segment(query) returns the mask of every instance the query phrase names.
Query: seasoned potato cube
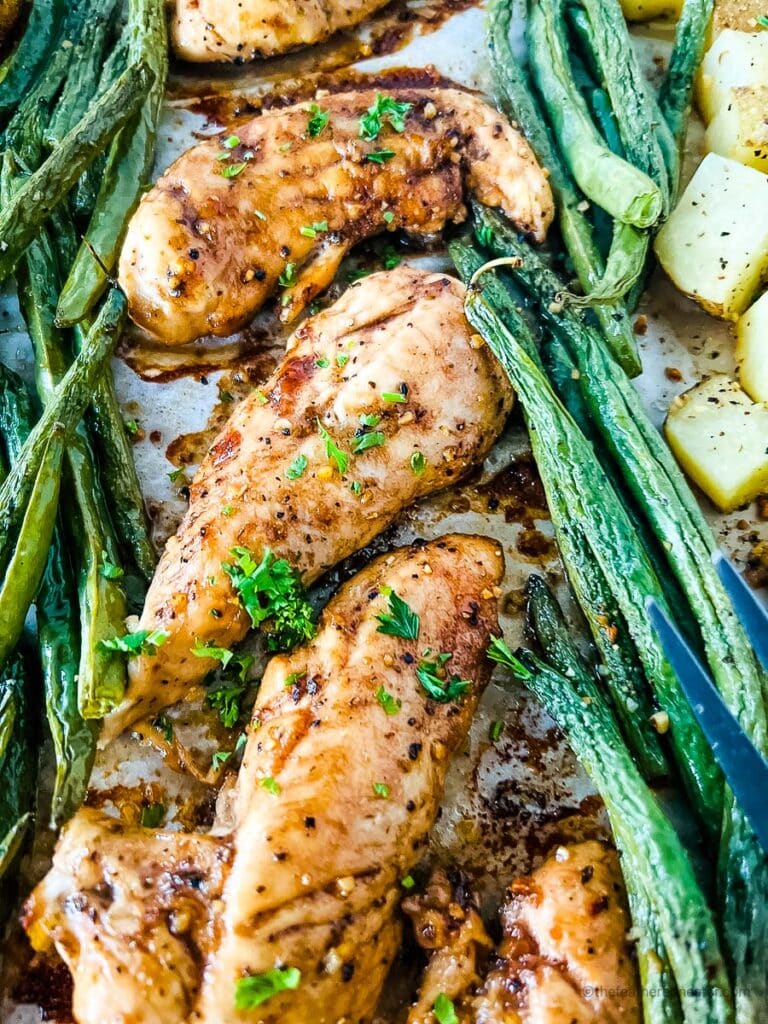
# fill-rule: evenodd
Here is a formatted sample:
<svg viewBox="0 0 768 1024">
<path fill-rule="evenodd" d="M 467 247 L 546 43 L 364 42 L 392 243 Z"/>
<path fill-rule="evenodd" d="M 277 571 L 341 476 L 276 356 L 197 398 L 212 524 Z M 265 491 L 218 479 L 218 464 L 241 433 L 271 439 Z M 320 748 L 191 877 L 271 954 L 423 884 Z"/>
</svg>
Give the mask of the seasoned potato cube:
<svg viewBox="0 0 768 1024">
<path fill-rule="evenodd" d="M 647 21 L 656 18 L 670 17 L 679 15 L 683 0 L 621 0 L 621 4 L 625 17 L 630 21 Z"/>
<path fill-rule="evenodd" d="M 737 331 L 736 357 L 741 386 L 755 401 L 768 402 L 768 291 L 738 320 Z"/>
<path fill-rule="evenodd" d="M 705 146 L 707 150 L 738 161 L 768 174 L 768 84 L 756 87 L 740 87 L 730 90 L 726 104 L 717 114 L 708 127 L 705 136 Z"/>
<path fill-rule="evenodd" d="M 747 32 L 754 32 L 758 27 L 758 18 L 766 13 L 765 6 L 765 0 L 716 0 L 711 26 L 712 37 L 716 38 L 724 29 L 735 29 Z"/>
<path fill-rule="evenodd" d="M 758 288 L 762 276 L 768 269 L 768 176 L 734 161 L 710 152 L 699 166 L 676 207 L 656 237 L 655 251 L 661 265 L 678 288 L 715 316 L 735 320 L 747 307 Z"/>
<path fill-rule="evenodd" d="M 719 35 L 705 55 L 697 81 L 697 101 L 705 122 L 709 123 L 729 105 L 731 89 L 768 86 L 768 31 L 746 32 L 726 30 Z"/>
<path fill-rule="evenodd" d="M 709 497 L 721 511 L 730 511 L 747 503 L 768 488 L 768 405 L 753 402 L 737 383 L 725 375 L 717 375 L 697 385 L 674 401 L 665 423 L 665 434 L 674 454 L 684 470 Z"/>
</svg>

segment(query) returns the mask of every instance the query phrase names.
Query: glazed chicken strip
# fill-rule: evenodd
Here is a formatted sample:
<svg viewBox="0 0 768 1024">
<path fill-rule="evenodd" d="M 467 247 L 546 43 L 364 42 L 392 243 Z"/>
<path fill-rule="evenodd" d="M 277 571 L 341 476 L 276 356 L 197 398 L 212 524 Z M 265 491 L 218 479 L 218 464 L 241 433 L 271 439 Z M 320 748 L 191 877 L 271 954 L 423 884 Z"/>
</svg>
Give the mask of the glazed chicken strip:
<svg viewBox="0 0 768 1024">
<path fill-rule="evenodd" d="M 449 873 L 440 868 L 435 870 L 424 893 L 407 897 L 401 907 L 411 920 L 418 945 L 428 952 L 429 959 L 417 998 L 408 1015 L 408 1024 L 434 1024 L 433 1006 L 441 994 L 453 1001 L 460 1023 L 472 1019 L 465 1003 L 481 981 L 479 959 L 494 947 L 486 930 L 468 880 L 459 872 Z"/>
<path fill-rule="evenodd" d="M 521 230 L 541 241 L 554 214 L 548 181 L 524 139 L 497 111 L 473 95 L 455 89 L 403 90 L 386 95 L 405 105 L 404 113 L 379 116 L 373 142 L 361 138 L 366 111 L 377 104 L 377 92 L 367 90 L 327 96 L 319 107 L 305 104 L 266 112 L 225 137 L 201 143 L 182 155 L 144 197 L 129 226 L 120 261 L 119 277 L 134 322 L 167 344 L 183 344 L 206 334 L 227 335 L 246 324 L 278 286 L 284 286 L 280 314 L 287 323 L 330 284 L 344 255 L 356 242 L 387 230 L 403 230 L 418 239 L 430 239 L 448 223 L 465 219 L 464 193 L 467 189 L 486 205 L 500 208 Z M 392 117 L 403 132 L 391 128 Z"/>
<path fill-rule="evenodd" d="M 163 1021 L 227 1024 L 257 1020 L 262 1024 L 336 1024 L 339 1020 L 370 1021 L 400 940 L 400 883 L 423 854 L 427 835 L 436 817 L 451 756 L 466 738 L 475 707 L 491 672 L 484 650 L 497 628 L 496 595 L 504 572 L 499 545 L 485 538 L 453 535 L 381 556 L 341 588 L 324 611 L 315 640 L 269 662 L 256 703 L 245 753 L 234 792 L 220 798 L 235 825 L 202 838 L 132 829 L 120 836 L 121 825 L 89 810 L 79 812 L 64 832 L 52 869 L 28 902 L 25 925 L 38 950 L 52 940 L 74 975 L 78 1024 L 148 1024 Z M 388 614 L 393 593 L 418 617 L 407 638 L 382 632 L 380 616 Z M 293 986 L 256 1001 L 275 970 Z M 417 673 L 444 663 L 430 697 Z M 209 917 L 199 917 L 201 894 Z"/>
<path fill-rule="evenodd" d="M 331 308 L 304 322 L 294 335 L 283 363 L 264 386 L 241 402 L 212 447 L 192 483 L 189 509 L 175 536 L 169 540 L 148 593 L 138 628 L 163 631 L 168 637 L 155 654 L 130 658 L 126 700 L 106 721 L 101 741 L 106 742 L 131 724 L 179 700 L 215 666 L 215 661 L 190 653 L 200 643 L 229 647 L 243 639 L 250 623 L 221 564 L 232 562 L 231 549 L 244 546 L 258 562 L 267 548 L 293 564 L 307 584 L 381 533 L 411 501 L 451 484 L 487 453 L 503 426 L 512 401 L 511 389 L 493 357 L 472 333 L 463 313 L 463 286 L 453 278 L 403 267 L 360 280 Z"/>
<path fill-rule="evenodd" d="M 175 0 L 171 23 L 172 42 L 178 57 L 191 62 L 248 61 L 260 56 L 271 56 L 319 42 L 339 30 L 359 24 L 370 14 L 387 4 L 390 0 L 301 0 L 241 0 L 237 3 L 227 0 Z"/>
<path fill-rule="evenodd" d="M 474 1001 L 473 1024 L 497 1024 L 511 1020 L 523 1024 L 640 1024 L 637 978 L 628 937 L 630 923 L 618 858 L 614 850 L 594 840 L 558 848 L 531 876 L 513 883 L 502 916 L 504 938 L 497 952 L 497 964 L 488 975 L 482 990 Z"/>
</svg>

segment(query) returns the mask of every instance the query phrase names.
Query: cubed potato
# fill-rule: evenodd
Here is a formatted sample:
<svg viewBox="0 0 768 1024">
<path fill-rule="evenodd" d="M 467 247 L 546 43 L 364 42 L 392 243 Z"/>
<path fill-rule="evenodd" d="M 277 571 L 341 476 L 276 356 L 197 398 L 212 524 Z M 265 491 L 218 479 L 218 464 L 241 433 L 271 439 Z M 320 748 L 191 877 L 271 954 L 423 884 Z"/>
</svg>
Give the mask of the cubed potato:
<svg viewBox="0 0 768 1024">
<path fill-rule="evenodd" d="M 705 134 L 705 149 L 735 160 L 764 173 L 768 173 L 768 84 L 760 86 L 734 88 L 730 90 L 725 106 L 721 108 L 710 124 Z"/>
<path fill-rule="evenodd" d="M 738 321 L 737 328 L 736 358 L 741 386 L 755 401 L 768 402 L 768 292 L 765 292 L 747 311 Z"/>
<path fill-rule="evenodd" d="M 727 375 L 717 375 L 697 385 L 674 401 L 665 423 L 665 434 L 672 450 L 684 470 L 722 512 L 731 511 L 746 504 L 768 489 L 768 405 L 756 403 Z"/>
<path fill-rule="evenodd" d="M 655 243 L 655 251 L 661 265 L 678 288 L 715 316 L 735 320 L 749 305 L 768 266 L 768 176 L 734 161 L 710 152 L 700 164 L 676 207 L 658 234 Z"/>
<path fill-rule="evenodd" d="M 708 124 L 729 105 L 731 89 L 768 86 L 768 31 L 745 32 L 728 29 L 722 32 L 705 55 L 697 81 L 697 101 L 704 120 Z"/>
<path fill-rule="evenodd" d="M 647 21 L 657 18 L 677 17 L 680 12 L 683 0 L 621 0 L 622 9 L 627 20 L 640 22 Z"/>
<path fill-rule="evenodd" d="M 753 32 L 759 27 L 758 18 L 766 14 L 765 0 L 716 0 L 711 26 L 711 34 L 713 39 L 717 38 L 721 32 L 727 29 L 735 29 L 747 32 Z"/>
</svg>

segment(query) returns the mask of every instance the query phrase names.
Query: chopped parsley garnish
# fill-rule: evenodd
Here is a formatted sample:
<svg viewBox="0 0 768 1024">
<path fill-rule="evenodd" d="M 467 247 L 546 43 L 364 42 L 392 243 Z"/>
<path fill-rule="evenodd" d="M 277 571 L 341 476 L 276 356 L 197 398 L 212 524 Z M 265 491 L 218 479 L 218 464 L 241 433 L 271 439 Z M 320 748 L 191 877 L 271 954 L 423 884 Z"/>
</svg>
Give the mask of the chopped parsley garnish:
<svg viewBox="0 0 768 1024">
<path fill-rule="evenodd" d="M 168 473 L 169 480 L 173 483 L 184 477 L 185 473 L 185 467 L 182 466 Z"/>
<path fill-rule="evenodd" d="M 286 264 L 283 272 L 279 277 L 278 282 L 281 287 L 287 287 L 295 282 L 295 265 L 292 261 Z"/>
<path fill-rule="evenodd" d="M 301 980 L 301 971 L 293 966 L 284 968 L 275 968 L 266 972 L 244 977 L 237 980 L 235 988 L 234 1005 L 236 1010 L 248 1010 L 257 1008 L 279 993 L 288 990 L 297 990 Z"/>
<path fill-rule="evenodd" d="M 365 433 L 358 437 L 354 438 L 351 446 L 353 454 L 359 454 L 369 449 L 382 446 L 386 440 L 385 435 L 380 432 Z"/>
<path fill-rule="evenodd" d="M 221 662 L 222 668 L 226 669 L 231 665 L 241 683 L 244 683 L 248 672 L 254 661 L 253 657 L 246 654 L 240 655 L 226 648 L 218 647 L 208 643 L 203 644 L 198 637 L 195 642 L 195 646 L 191 649 L 191 653 L 197 657 L 214 659 Z"/>
<path fill-rule="evenodd" d="M 361 494 L 363 489 L 363 484 L 359 481 L 352 481 L 349 486 L 352 493 L 356 495 L 356 496 Z"/>
<path fill-rule="evenodd" d="M 142 630 L 119 637 L 99 641 L 100 645 L 103 649 L 127 654 L 133 656 L 144 654 L 154 656 L 158 649 L 168 639 L 169 634 L 161 630 Z"/>
<path fill-rule="evenodd" d="M 401 262 L 401 257 L 392 246 L 387 246 L 384 251 L 382 261 L 383 267 L 387 270 L 395 269 Z"/>
<path fill-rule="evenodd" d="M 383 218 L 384 222 L 388 225 L 394 221 L 395 216 L 394 211 L 388 210 L 383 213 Z"/>
<path fill-rule="evenodd" d="M 328 231 L 328 221 L 324 221 L 320 222 L 316 222 L 310 225 L 301 226 L 300 235 L 311 238 L 316 238 L 318 234 L 324 233 Z"/>
<path fill-rule="evenodd" d="M 317 138 L 323 131 L 329 122 L 330 112 L 322 109 L 318 104 L 314 103 L 309 108 L 310 117 L 307 126 L 307 132 L 310 137 Z"/>
<path fill-rule="evenodd" d="M 336 362 L 339 367 L 344 367 L 349 360 L 349 355 L 345 354 L 338 354 L 336 357 Z"/>
<path fill-rule="evenodd" d="M 157 828 L 164 820 L 166 809 L 164 805 L 160 803 L 152 803 L 142 808 L 141 815 L 141 826 L 148 828 Z"/>
<path fill-rule="evenodd" d="M 215 771 L 219 771 L 231 756 L 232 752 L 220 750 L 215 752 L 213 755 L 211 763 L 211 768 Z"/>
<path fill-rule="evenodd" d="M 151 720 L 151 725 L 162 735 L 164 740 L 168 743 L 172 742 L 174 734 L 173 725 L 170 719 L 164 714 L 159 714 Z"/>
<path fill-rule="evenodd" d="M 313 637 L 315 633 L 311 607 L 306 599 L 305 591 L 297 571 L 284 559 L 277 559 L 271 551 L 266 549 L 260 563 L 256 562 L 249 551 L 242 547 L 236 547 L 229 552 L 237 559 L 234 564 L 223 563 L 222 567 L 228 574 L 244 608 L 248 613 L 254 627 L 265 626 L 268 650 L 286 650 Z"/>
<path fill-rule="evenodd" d="M 395 404 L 402 404 L 407 402 L 407 396 L 400 392 L 382 392 L 381 398 L 385 402 Z"/>
<path fill-rule="evenodd" d="M 321 357 L 315 361 L 315 367 L 320 368 L 327 368 L 329 365 L 329 360 L 325 357 Z"/>
<path fill-rule="evenodd" d="M 221 168 L 221 175 L 228 179 L 234 178 L 241 174 L 248 164 L 245 162 L 235 164 L 229 164 Z"/>
<path fill-rule="evenodd" d="M 501 736 L 504 728 L 504 724 L 503 720 L 496 720 L 492 722 L 489 731 L 489 737 L 492 742 L 496 742 Z"/>
<path fill-rule="evenodd" d="M 375 698 L 388 716 L 394 716 L 401 710 L 401 701 L 386 691 L 383 686 L 379 686 L 375 693 Z M 379 632 L 383 631 L 380 627 Z"/>
<path fill-rule="evenodd" d="M 234 134 L 223 140 L 222 145 L 225 149 L 230 150 L 234 149 L 239 145 L 241 140 L 237 135 Z"/>
<path fill-rule="evenodd" d="M 303 475 L 307 468 L 308 464 L 308 458 L 302 454 L 298 454 L 292 461 L 286 470 L 285 474 L 288 480 L 297 480 Z"/>
<path fill-rule="evenodd" d="M 377 614 L 376 619 L 380 623 L 376 632 L 409 640 L 414 640 L 418 639 L 420 627 L 420 618 L 405 601 L 400 598 L 393 590 L 388 593 L 389 613 Z"/>
<path fill-rule="evenodd" d="M 463 680 L 457 675 L 448 675 L 445 669 L 445 664 L 454 656 L 449 653 L 441 653 L 433 660 L 421 660 L 416 671 L 417 678 L 428 696 L 440 703 L 448 703 L 456 700 L 469 689 L 471 682 Z"/>
<path fill-rule="evenodd" d="M 390 795 L 390 788 L 387 784 L 380 782 L 374 782 L 372 786 L 374 794 L 379 798 L 388 799 Z"/>
<path fill-rule="evenodd" d="M 359 419 L 360 424 L 365 427 L 373 427 L 377 426 L 381 419 L 381 415 L 370 413 L 363 413 L 365 414 L 360 414 Z"/>
<path fill-rule="evenodd" d="M 768 15 L 761 15 L 756 18 L 757 23 L 761 28 L 768 29 Z"/>
<path fill-rule="evenodd" d="M 284 684 L 286 688 L 291 688 L 297 684 L 300 679 L 304 678 L 306 674 L 306 670 L 302 670 L 291 673 L 287 676 Z"/>
<path fill-rule="evenodd" d="M 459 1024 L 459 1020 L 456 1014 L 454 1004 L 450 998 L 441 992 L 437 997 L 433 1006 L 433 1014 L 438 1024 Z"/>
<path fill-rule="evenodd" d="M 219 714 L 220 719 L 225 728 L 233 728 L 239 719 L 241 711 L 241 700 L 247 688 L 245 681 L 233 681 L 228 685 L 224 683 L 210 688 L 206 695 L 206 703 Z"/>
<path fill-rule="evenodd" d="M 117 580 L 123 577 L 124 571 L 120 566 L 110 561 L 107 557 L 106 553 L 102 551 L 102 559 L 100 569 L 100 574 L 106 579 L 113 580 Z"/>
<path fill-rule="evenodd" d="M 413 877 L 409 874 L 401 878 L 400 884 L 402 888 L 408 891 L 415 887 L 416 883 Z"/>
<path fill-rule="evenodd" d="M 253 392 L 253 393 L 259 405 L 265 405 L 268 403 L 268 399 L 265 393 L 262 390 L 258 389 Z"/>
<path fill-rule="evenodd" d="M 230 517 L 233 513 L 234 509 L 231 505 L 227 505 L 221 508 L 221 512 L 224 517 Z"/>
<path fill-rule="evenodd" d="M 390 149 L 380 149 L 367 154 L 364 161 L 380 164 L 387 162 L 395 156 L 395 152 Z"/>
<path fill-rule="evenodd" d="M 128 420 L 124 421 L 124 425 L 127 432 L 131 437 L 137 437 L 140 431 L 140 428 L 137 420 L 132 418 Z"/>
<path fill-rule="evenodd" d="M 481 225 L 476 230 L 476 236 L 479 243 L 485 248 L 491 248 L 493 243 L 494 237 L 491 227 L 487 225 Z"/>
<path fill-rule="evenodd" d="M 274 796 L 278 796 L 281 792 L 281 787 L 277 781 L 271 776 L 267 776 L 262 778 L 260 782 L 261 787 Z"/>
<path fill-rule="evenodd" d="M 420 452 L 415 452 L 411 457 L 410 462 L 410 466 L 415 475 L 421 475 L 425 471 L 426 465 L 426 461 L 424 455 Z"/>
<path fill-rule="evenodd" d="M 360 119 L 359 137 L 366 141 L 375 141 L 383 129 L 387 121 L 395 132 L 402 133 L 405 129 L 405 117 L 412 107 L 413 103 L 396 101 L 393 97 L 377 93 L 374 103 L 368 109 Z"/>
<path fill-rule="evenodd" d="M 339 473 L 342 477 L 346 473 L 348 466 L 348 456 L 338 446 L 331 435 L 318 419 L 317 421 L 318 429 L 321 438 L 325 444 L 326 457 L 334 462 Z"/>
</svg>

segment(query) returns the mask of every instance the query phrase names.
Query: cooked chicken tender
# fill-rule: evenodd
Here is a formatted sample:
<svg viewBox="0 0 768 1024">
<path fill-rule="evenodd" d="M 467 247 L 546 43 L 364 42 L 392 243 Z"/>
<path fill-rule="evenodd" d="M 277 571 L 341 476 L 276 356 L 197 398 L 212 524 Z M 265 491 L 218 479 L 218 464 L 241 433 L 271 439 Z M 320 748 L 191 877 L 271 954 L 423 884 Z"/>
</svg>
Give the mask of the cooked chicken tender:
<svg viewBox="0 0 768 1024">
<path fill-rule="evenodd" d="M 381 556 L 340 589 L 323 614 L 315 640 L 270 662 L 262 681 L 235 790 L 225 802 L 235 827 L 217 838 L 128 829 L 92 810 L 80 811 L 65 830 L 50 871 L 28 902 L 25 923 L 36 949 L 53 941 L 75 978 L 75 1014 L 79 1024 L 154 1024 L 163 1021 L 227 1024 L 257 1020 L 262 1024 L 336 1024 L 339 1020 L 370 1021 L 399 943 L 401 881 L 423 854 L 427 835 L 436 817 L 451 756 L 465 741 L 476 704 L 491 672 L 484 651 L 498 627 L 495 594 L 503 575 L 503 556 L 497 544 L 484 538 L 455 535 Z M 382 632 L 380 616 L 388 614 L 393 593 L 418 617 L 407 638 Z M 440 672 L 428 693 L 418 675 L 424 659 Z"/>
<path fill-rule="evenodd" d="M 403 230 L 414 238 L 429 239 L 447 225 L 465 219 L 464 191 L 469 191 L 486 206 L 499 207 L 521 230 L 541 241 L 554 214 L 548 181 L 524 139 L 498 112 L 475 96 L 457 89 L 399 89 L 384 97 L 371 90 L 330 95 L 317 104 L 270 110 L 222 138 L 201 143 L 182 155 L 143 198 L 129 225 L 120 260 L 119 280 L 128 298 L 131 318 L 153 336 L 171 345 L 183 344 L 206 334 L 227 335 L 245 325 L 278 287 L 282 287 L 281 316 L 287 323 L 330 284 L 345 254 L 355 243 L 382 232 Z M 360 119 L 378 103 L 380 114 L 370 122 Z M 406 105 L 394 111 L 381 103 L 385 99 Z M 367 142 L 360 133 L 377 136 Z"/>
<path fill-rule="evenodd" d="M 241 0 L 237 3 L 227 0 L 175 0 L 171 21 L 172 42 L 177 55 L 184 60 L 193 62 L 248 61 L 260 56 L 267 57 L 319 42 L 335 32 L 358 24 L 370 14 L 387 4 L 390 0 L 268 0 Z"/>
<path fill-rule="evenodd" d="M 522 1024 L 640 1024 L 637 978 L 628 937 L 630 923 L 618 858 L 612 849 L 594 840 L 558 848 L 531 876 L 513 883 L 502 916 L 504 938 L 498 950 L 498 962 L 488 975 L 481 992 L 474 1000 L 473 1024 L 497 1024 L 501 1021 L 518 1021 Z"/>
<path fill-rule="evenodd" d="M 463 315 L 463 284 L 450 277 L 403 267 L 360 280 L 333 307 L 303 322 L 292 338 L 285 359 L 268 382 L 241 402 L 209 451 L 191 486 L 190 506 L 176 534 L 168 542 L 147 595 L 139 629 L 160 630 L 168 636 L 154 654 L 130 658 L 128 687 L 123 704 L 104 722 L 103 743 L 133 723 L 177 701 L 215 666 L 215 661 L 191 653 L 200 644 L 230 647 L 245 636 L 250 622 L 223 568 L 235 546 L 247 548 L 259 562 L 267 549 L 291 562 L 307 584 L 375 537 L 410 503 L 453 482 L 488 452 L 503 426 L 513 399 L 508 383 L 491 353 L 480 344 Z"/>
</svg>

